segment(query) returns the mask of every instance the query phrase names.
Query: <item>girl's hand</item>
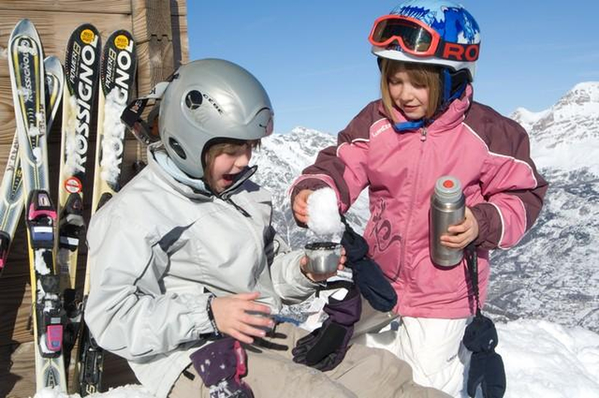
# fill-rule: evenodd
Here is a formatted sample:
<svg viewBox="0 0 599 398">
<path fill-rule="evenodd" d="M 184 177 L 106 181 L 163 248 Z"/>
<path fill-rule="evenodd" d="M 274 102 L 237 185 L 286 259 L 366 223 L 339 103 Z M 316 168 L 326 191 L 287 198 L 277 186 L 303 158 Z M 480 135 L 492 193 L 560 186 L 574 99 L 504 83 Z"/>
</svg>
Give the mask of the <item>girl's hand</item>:
<svg viewBox="0 0 599 398">
<path fill-rule="evenodd" d="M 264 337 L 266 333 L 262 328 L 270 328 L 274 327 L 274 322 L 269 317 L 271 307 L 253 302 L 260 296 L 260 292 L 252 292 L 214 298 L 212 302 L 212 310 L 216 324 L 220 332 L 228 335 L 244 343 L 252 344 L 254 337 Z M 251 313 L 262 313 L 262 315 L 254 315 Z"/>
<path fill-rule="evenodd" d="M 308 198 L 313 192 L 312 190 L 304 189 L 299 192 L 295 197 L 292 205 L 292 209 L 294 217 L 299 224 L 305 226 L 307 225 L 309 220 L 308 211 L 308 203 L 307 205 Z"/>
<path fill-rule="evenodd" d="M 447 231 L 453 235 L 442 235 L 440 239 L 442 245 L 454 249 L 463 249 L 471 242 L 477 238 L 479 231 L 478 223 L 471 210 L 466 206 L 465 213 L 465 220 L 460 224 L 449 227 Z"/>
<path fill-rule="evenodd" d="M 337 271 L 342 270 L 345 268 L 345 263 L 347 259 L 345 249 L 341 246 L 341 255 L 337 267 L 336 271 L 328 274 L 315 274 L 307 271 L 307 268 L 309 260 L 308 256 L 303 256 L 300 260 L 300 268 L 303 274 L 309 279 L 314 282 L 318 282 L 326 280 L 331 277 L 337 274 Z"/>
</svg>

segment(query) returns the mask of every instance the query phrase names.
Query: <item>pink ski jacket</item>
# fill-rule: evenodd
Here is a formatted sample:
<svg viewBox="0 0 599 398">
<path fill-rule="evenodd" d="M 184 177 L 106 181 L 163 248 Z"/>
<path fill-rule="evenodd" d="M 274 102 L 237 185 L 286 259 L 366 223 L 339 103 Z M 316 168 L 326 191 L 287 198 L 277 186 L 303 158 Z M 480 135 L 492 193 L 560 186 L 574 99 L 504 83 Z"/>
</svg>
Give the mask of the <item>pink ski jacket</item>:
<svg viewBox="0 0 599 398">
<path fill-rule="evenodd" d="M 381 99 L 368 104 L 338 136 L 338 145 L 321 150 L 314 165 L 307 167 L 291 187 L 294 195 L 302 189 L 315 189 L 328 186 L 336 190 L 340 210 L 345 213 L 362 191 L 368 186 L 371 215 L 363 234 L 369 245 L 369 256 L 379 264 L 397 292 L 398 302 L 394 311 L 403 316 L 450 319 L 467 317 L 474 313 L 475 307 L 465 261 L 452 268 L 437 268 L 431 261 L 429 251 L 429 220 L 430 198 L 437 178 L 450 174 L 460 179 L 467 201 L 479 224 L 479 235 L 475 241 L 478 253 L 480 297 L 482 306 L 486 297 L 489 274 L 489 249 L 507 249 L 517 244 L 534 223 L 540 211 L 548 184 L 538 173 L 530 156 L 528 135 L 518 123 L 499 114 L 489 107 L 471 101 L 472 90 L 469 86 L 464 97 L 453 102 L 445 112 L 427 127 L 401 133 L 395 131 L 391 122 L 385 115 Z"/>
</svg>

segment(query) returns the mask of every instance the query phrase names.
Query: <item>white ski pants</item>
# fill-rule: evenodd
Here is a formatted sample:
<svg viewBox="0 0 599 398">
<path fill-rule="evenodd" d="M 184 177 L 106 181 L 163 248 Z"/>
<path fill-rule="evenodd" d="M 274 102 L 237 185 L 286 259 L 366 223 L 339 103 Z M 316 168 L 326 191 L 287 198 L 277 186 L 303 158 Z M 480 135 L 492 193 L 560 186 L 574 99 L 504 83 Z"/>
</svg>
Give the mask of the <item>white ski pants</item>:
<svg viewBox="0 0 599 398">
<path fill-rule="evenodd" d="M 465 329 L 471 318 L 459 319 L 444 319 L 401 317 L 377 333 L 367 333 L 355 338 L 355 342 L 371 347 L 386 349 L 411 365 L 413 372 L 414 381 L 420 385 L 432 387 L 441 390 L 454 397 L 462 397 L 467 376 L 471 353 L 461 343 Z"/>
</svg>

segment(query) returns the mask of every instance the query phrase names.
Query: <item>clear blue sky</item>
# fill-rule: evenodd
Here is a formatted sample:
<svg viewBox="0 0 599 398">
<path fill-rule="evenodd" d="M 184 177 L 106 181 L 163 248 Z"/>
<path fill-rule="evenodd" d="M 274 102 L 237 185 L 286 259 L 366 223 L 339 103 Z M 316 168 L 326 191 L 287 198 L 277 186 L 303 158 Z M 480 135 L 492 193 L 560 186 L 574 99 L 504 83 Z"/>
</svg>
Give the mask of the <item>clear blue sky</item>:
<svg viewBox="0 0 599 398">
<path fill-rule="evenodd" d="M 254 74 L 268 91 L 275 110 L 275 132 L 286 133 L 297 125 L 335 134 L 345 126 L 366 103 L 379 97 L 378 82 L 379 72 L 367 38 L 373 22 L 377 17 L 387 13 L 401 1 L 379 0 L 299 0 L 212 1 L 188 0 L 188 14 L 190 59 L 211 57 L 227 59 L 243 66 Z M 530 0 L 463 0 L 462 4 L 472 13 L 481 27 L 482 43 L 475 85 L 475 99 L 493 107 L 506 116 L 520 106 L 536 112 L 548 108 L 577 83 L 584 81 L 599 81 L 599 36 L 595 27 L 599 17 L 599 0 L 556 1 Z"/>
</svg>

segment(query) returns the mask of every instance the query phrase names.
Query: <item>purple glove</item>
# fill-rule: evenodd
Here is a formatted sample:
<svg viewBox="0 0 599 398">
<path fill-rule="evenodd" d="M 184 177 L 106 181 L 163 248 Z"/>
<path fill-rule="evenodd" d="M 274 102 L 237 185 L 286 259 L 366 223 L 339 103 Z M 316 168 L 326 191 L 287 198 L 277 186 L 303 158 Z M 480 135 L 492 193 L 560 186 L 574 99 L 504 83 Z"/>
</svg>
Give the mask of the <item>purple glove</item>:
<svg viewBox="0 0 599 398">
<path fill-rule="evenodd" d="M 245 351 L 238 341 L 230 337 L 225 337 L 207 345 L 197 350 L 190 356 L 194 367 L 206 386 L 210 389 L 210 398 L 254 398 L 252 390 L 246 383 L 241 380 L 241 377 L 246 374 L 246 356 Z"/>
<path fill-rule="evenodd" d="M 322 371 L 332 370 L 342 361 L 348 349 L 348 343 L 353 334 L 354 324 L 360 319 L 361 311 L 361 300 L 359 292 L 355 285 L 344 282 L 340 282 L 338 286 L 346 287 L 349 291 L 345 298 L 339 301 L 329 296 L 329 302 L 323 309 L 329 316 L 320 328 L 316 329 L 310 334 L 300 339 L 292 351 L 294 362 L 310 366 Z"/>
</svg>

